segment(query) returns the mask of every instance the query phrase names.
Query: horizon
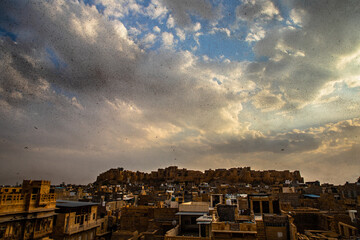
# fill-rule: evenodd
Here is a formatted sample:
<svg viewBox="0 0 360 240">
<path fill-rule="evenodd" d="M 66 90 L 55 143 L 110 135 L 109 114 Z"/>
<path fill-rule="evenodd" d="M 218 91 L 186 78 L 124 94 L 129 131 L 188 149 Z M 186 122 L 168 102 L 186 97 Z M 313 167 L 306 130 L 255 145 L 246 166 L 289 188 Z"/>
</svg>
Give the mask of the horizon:
<svg viewBox="0 0 360 240">
<path fill-rule="evenodd" d="M 200 170 L 202 169 L 189 169 L 185 167 L 181 167 L 173 165 L 169 165 L 169 166 L 145 171 L 137 170 L 126 169 L 122 167 L 113 167 L 106 170 L 102 172 L 99 172 L 94 181 L 91 181 L 82 183 L 68 182 L 60 180 L 54 183 L 51 179 L 39 179 L 27 178 L 20 180 L 15 183 L 11 183 L 5 184 L 0 183 L 0 186 L 5 186 L 9 185 L 13 186 L 17 185 L 21 185 L 21 184 L 23 180 L 42 181 L 42 180 L 51 182 L 51 185 L 59 185 L 63 184 L 68 185 L 86 185 L 91 184 L 97 181 L 97 177 L 104 173 L 108 172 L 109 170 L 118 169 L 122 168 L 124 170 L 121 171 L 140 172 L 148 174 L 149 174 L 154 171 L 156 172 L 160 169 L 164 169 L 172 167 L 176 167 L 180 170 L 183 169 L 191 171 L 199 171 L 203 173 L 208 170 L 214 170 L 222 169 L 229 170 L 233 168 L 245 168 L 249 167 L 251 169 L 249 170 L 258 171 L 276 171 L 280 172 L 284 171 L 288 171 L 291 173 L 298 171 L 300 172 L 300 176 L 304 179 L 304 183 L 309 182 L 319 181 L 321 185 L 322 184 L 324 184 L 343 185 L 347 183 L 354 183 L 358 180 L 357 179 L 344 182 L 345 183 L 339 183 L 337 184 L 329 182 L 322 182 L 317 179 L 308 180 L 301 174 L 301 170 L 297 169 L 293 170 L 285 169 L 280 170 L 278 169 L 254 169 L 250 167 L 252 166 L 235 167 L 227 168 L 217 168 L 211 169 L 213 168 L 206 169 Z"/>
<path fill-rule="evenodd" d="M 360 73 L 359 2 L 354 0 L 337 1 L 287 0 L 186 0 L 182 1 L 166 0 L 55 0 L 45 1 L 5 0 L 0 3 L 0 183 L 13 183 L 27 179 L 48 179 L 54 182 L 88 183 L 100 173 L 118 165 L 127 169 L 146 171 L 158 166 L 178 165 L 189 169 L 228 168 L 250 165 L 252 169 L 299 170 L 305 179 L 338 184 L 356 181 L 360 171 Z"/>
</svg>

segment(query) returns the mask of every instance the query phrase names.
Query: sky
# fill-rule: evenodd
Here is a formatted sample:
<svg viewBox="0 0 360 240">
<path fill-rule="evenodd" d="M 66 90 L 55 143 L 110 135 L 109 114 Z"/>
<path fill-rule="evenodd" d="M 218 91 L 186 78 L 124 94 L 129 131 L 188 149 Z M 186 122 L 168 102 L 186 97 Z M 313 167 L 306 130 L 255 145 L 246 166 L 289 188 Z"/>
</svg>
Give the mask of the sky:
<svg viewBox="0 0 360 240">
<path fill-rule="evenodd" d="M 44 0 L 40 1 L 2 0 L 0 7 L 0 184 L 13 184 L 24 179 L 47 179 L 56 184 L 61 182 L 85 184 L 95 181 L 97 175 L 111 168 L 123 167 L 130 170 L 149 171 L 174 165 L 199 170 L 250 166 L 254 170 L 299 170 L 306 181 L 318 180 L 336 184 L 356 181 L 360 174 L 360 115 L 360 5 L 358 1 L 268 0 L 181 0 Z"/>
</svg>

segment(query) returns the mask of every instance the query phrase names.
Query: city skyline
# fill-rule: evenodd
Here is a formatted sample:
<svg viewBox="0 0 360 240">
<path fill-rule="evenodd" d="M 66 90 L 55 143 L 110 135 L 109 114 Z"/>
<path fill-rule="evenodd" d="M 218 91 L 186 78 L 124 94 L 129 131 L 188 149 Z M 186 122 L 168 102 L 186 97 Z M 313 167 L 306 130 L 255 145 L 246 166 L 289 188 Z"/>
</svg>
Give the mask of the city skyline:
<svg viewBox="0 0 360 240">
<path fill-rule="evenodd" d="M 112 168 L 122 167 L 130 170 L 147 172 L 169 166 L 198 170 L 249 166 L 255 170 L 299 170 L 306 181 L 318 181 L 339 184 L 356 181 L 359 176 L 360 130 L 360 28 L 359 1 L 320 1 L 262 0 L 225 1 L 217 0 L 128 0 L 30 1 L 0 1 L 0 184 L 13 184 L 24 179 L 47 179 L 56 184 L 61 182 L 83 184 L 93 182 L 98 174 Z"/>
</svg>

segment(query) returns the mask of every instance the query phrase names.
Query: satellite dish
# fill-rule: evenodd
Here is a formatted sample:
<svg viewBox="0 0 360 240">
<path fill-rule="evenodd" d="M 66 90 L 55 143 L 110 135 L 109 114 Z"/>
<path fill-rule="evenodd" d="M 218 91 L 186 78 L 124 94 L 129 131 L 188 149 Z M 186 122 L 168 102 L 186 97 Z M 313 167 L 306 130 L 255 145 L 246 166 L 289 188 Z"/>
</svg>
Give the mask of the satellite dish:
<svg viewBox="0 0 360 240">
<path fill-rule="evenodd" d="M 175 220 L 173 220 L 172 223 L 173 226 L 176 226 L 177 225 L 177 221 Z"/>
</svg>

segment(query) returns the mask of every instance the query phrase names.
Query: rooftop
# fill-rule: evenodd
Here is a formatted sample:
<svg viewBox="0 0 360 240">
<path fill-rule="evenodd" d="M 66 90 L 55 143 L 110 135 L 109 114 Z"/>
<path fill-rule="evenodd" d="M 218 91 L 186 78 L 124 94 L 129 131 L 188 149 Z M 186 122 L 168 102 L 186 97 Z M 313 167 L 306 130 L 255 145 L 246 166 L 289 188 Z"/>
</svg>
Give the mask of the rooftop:
<svg viewBox="0 0 360 240">
<path fill-rule="evenodd" d="M 79 207 L 90 206 L 99 205 L 99 203 L 85 202 L 74 201 L 62 200 L 57 200 L 56 203 L 56 207 L 73 208 Z"/>
</svg>

